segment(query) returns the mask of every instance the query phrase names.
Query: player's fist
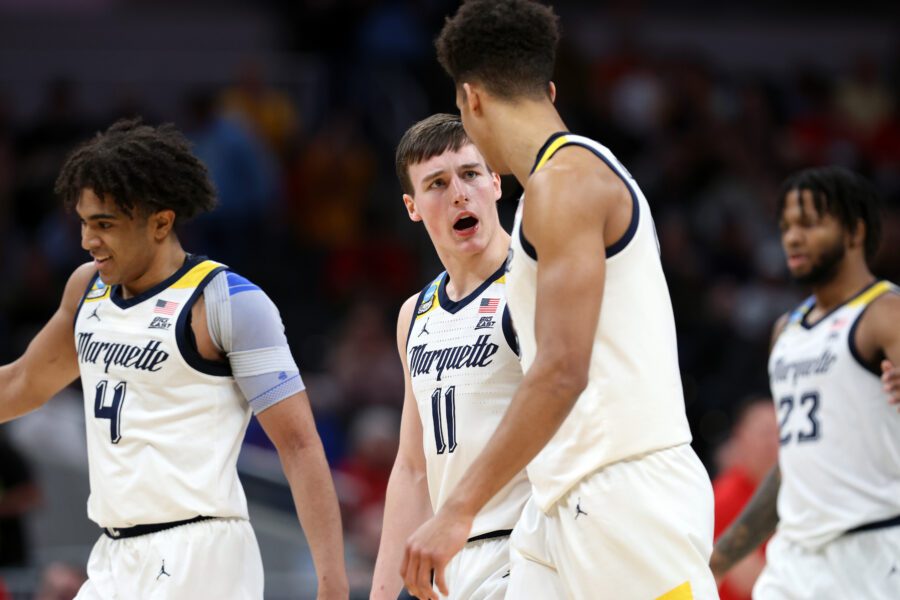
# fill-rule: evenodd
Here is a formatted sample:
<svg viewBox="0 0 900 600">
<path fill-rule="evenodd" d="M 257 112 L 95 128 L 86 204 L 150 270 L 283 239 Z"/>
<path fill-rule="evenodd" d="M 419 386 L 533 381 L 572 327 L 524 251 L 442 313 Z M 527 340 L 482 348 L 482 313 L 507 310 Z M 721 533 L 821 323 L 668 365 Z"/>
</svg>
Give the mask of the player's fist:
<svg viewBox="0 0 900 600">
<path fill-rule="evenodd" d="M 889 396 L 889 402 L 900 408 L 900 368 L 894 366 L 890 360 L 883 360 L 881 364 L 883 389 Z"/>
</svg>

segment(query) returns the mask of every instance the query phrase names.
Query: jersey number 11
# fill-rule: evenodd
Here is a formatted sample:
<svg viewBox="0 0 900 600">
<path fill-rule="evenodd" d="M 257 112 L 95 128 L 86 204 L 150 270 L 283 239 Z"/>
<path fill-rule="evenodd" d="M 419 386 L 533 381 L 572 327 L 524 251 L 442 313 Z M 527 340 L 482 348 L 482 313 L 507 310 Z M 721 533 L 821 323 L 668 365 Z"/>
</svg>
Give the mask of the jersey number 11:
<svg viewBox="0 0 900 600">
<path fill-rule="evenodd" d="M 442 418 L 441 388 L 436 388 L 431 396 L 434 433 L 437 454 L 442 454 L 446 452 L 453 453 L 457 446 L 456 435 L 455 400 L 455 386 L 449 386 L 444 393 L 444 401 L 443 406 L 445 414 L 447 429 L 447 437 L 445 441 Z"/>
</svg>

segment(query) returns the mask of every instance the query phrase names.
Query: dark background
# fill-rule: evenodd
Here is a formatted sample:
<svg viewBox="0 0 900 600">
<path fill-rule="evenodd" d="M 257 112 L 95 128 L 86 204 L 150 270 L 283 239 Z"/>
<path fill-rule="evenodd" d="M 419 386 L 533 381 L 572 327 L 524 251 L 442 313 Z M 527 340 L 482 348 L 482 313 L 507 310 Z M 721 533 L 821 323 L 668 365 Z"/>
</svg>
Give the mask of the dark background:
<svg viewBox="0 0 900 600">
<path fill-rule="evenodd" d="M 185 249 L 225 262 L 267 291 L 281 310 L 291 346 L 304 374 L 343 503 L 353 582 L 362 594 L 377 544 L 384 487 L 395 449 L 403 385 L 393 329 L 401 301 L 424 286 L 441 269 L 422 226 L 407 219 L 393 167 L 393 147 L 409 124 L 436 111 L 455 111 L 452 85 L 437 65 L 432 41 L 457 3 L 444 0 L 397 1 L 201 2 L 98 0 L 0 0 L 0 361 L 13 361 L 56 308 L 67 276 L 88 256 L 80 249 L 77 219 L 63 211 L 51 188 L 65 156 L 79 142 L 123 116 L 141 115 L 148 123 L 173 122 L 187 134 L 210 169 L 221 200 L 218 210 L 181 231 Z M 834 3 L 696 2 L 556 2 L 564 30 L 557 71 L 558 106 L 570 129 L 607 145 L 638 180 L 653 209 L 675 312 L 688 414 L 700 456 L 714 474 L 715 448 L 727 435 L 734 409 L 748 394 L 767 394 L 766 352 L 771 323 L 805 295 L 787 280 L 773 208 L 778 185 L 789 172 L 812 165 L 841 164 L 869 176 L 883 193 L 885 240 L 874 269 L 879 276 L 900 281 L 900 44 L 898 12 L 875 2 Z M 48 561 L 65 558 L 78 566 L 96 535 L 88 525 L 41 525 L 63 504 L 83 521 L 83 498 L 67 484 L 31 516 L 34 545 L 28 565 L 6 577 L 20 590 L 31 589 Z M 21 425 L 4 427 L 33 462 L 65 465 L 39 471 L 44 489 L 87 479 L 82 468 L 48 457 L 81 452 L 76 425 L 59 437 L 54 404 L 74 406 L 67 414 L 78 420 L 80 393 L 77 387 Z M 290 505 L 263 435 L 254 424 L 241 464 L 250 497 L 270 514 L 289 514 Z M 266 584 L 272 598 L 293 595 L 290 562 Z M 506 177 L 500 216 L 509 227 L 520 187 Z M 61 438 L 49 444 L 40 431 Z"/>
</svg>

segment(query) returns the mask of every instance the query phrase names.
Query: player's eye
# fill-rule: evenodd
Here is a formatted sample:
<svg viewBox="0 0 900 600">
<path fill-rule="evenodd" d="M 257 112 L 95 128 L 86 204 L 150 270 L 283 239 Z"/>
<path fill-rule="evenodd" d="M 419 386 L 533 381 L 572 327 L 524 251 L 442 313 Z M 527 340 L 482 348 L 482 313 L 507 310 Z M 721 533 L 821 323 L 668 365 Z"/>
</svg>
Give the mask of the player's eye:
<svg viewBox="0 0 900 600">
<path fill-rule="evenodd" d="M 98 228 L 102 230 L 107 230 L 111 228 L 112 227 L 112 223 L 106 222 L 98 222 Z"/>
<path fill-rule="evenodd" d="M 479 174 L 478 172 L 473 170 L 469 170 L 464 173 L 464 177 L 468 179 L 472 179 L 476 178 Z"/>
<path fill-rule="evenodd" d="M 433 181 L 432 181 L 429 187 L 431 189 L 444 187 L 445 183 L 442 179 L 437 179 Z"/>
</svg>

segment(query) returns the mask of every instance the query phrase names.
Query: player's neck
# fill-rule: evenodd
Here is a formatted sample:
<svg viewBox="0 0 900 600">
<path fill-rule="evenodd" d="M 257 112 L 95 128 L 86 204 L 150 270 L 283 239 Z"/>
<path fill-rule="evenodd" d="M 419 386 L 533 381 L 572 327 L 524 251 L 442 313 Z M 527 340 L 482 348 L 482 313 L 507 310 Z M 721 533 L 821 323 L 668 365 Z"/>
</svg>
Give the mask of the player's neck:
<svg viewBox="0 0 900 600">
<path fill-rule="evenodd" d="M 567 127 L 553 105 L 548 101 L 521 101 L 498 115 L 499 126 L 497 130 L 503 135 L 503 148 L 504 162 L 522 186 L 525 186 L 533 168 L 538 152 L 552 134 L 562 131 L 567 131 Z"/>
<path fill-rule="evenodd" d="M 129 282 L 125 282 L 121 285 L 122 297 L 126 299 L 136 296 L 164 281 L 184 265 L 186 258 L 186 253 L 177 241 L 165 241 L 148 267 L 141 276 Z"/>
<path fill-rule="evenodd" d="M 854 264 L 855 261 L 845 260 L 841 265 L 838 273 L 832 280 L 824 284 L 812 287 L 816 300 L 816 310 L 825 313 L 850 300 L 864 288 L 875 280 L 874 276 L 865 264 Z"/>
<path fill-rule="evenodd" d="M 476 289 L 502 266 L 507 257 L 510 244 L 510 236 L 504 231 L 500 231 L 485 250 L 476 254 L 441 256 L 441 260 L 447 273 L 448 279 L 446 291 L 451 300 L 456 301 L 466 297 Z"/>
</svg>

